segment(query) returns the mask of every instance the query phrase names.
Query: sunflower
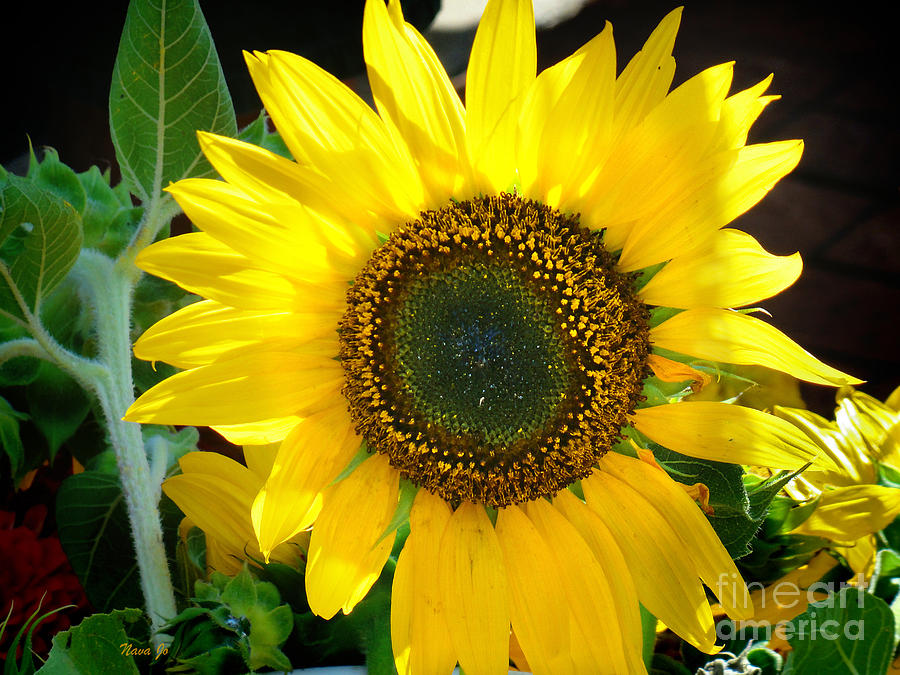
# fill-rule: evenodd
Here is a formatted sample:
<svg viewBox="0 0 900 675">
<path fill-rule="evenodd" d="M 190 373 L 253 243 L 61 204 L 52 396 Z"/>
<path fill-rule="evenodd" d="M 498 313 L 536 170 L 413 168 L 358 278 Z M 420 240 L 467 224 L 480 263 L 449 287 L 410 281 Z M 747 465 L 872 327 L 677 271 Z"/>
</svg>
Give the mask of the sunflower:
<svg viewBox="0 0 900 675">
<path fill-rule="evenodd" d="M 399 672 L 448 673 L 456 663 L 472 674 L 506 672 L 511 629 L 534 672 L 642 672 L 639 602 L 697 648 L 715 651 L 715 630 L 704 582 L 736 619 L 751 615 L 743 582 L 699 507 L 644 451 L 653 443 L 700 458 L 792 468 L 817 460 L 819 447 L 788 422 L 756 410 L 723 403 L 679 401 L 698 372 L 684 364 L 693 359 L 766 366 L 821 385 L 857 382 L 813 357 L 772 326 L 738 310 L 782 291 L 800 275 L 800 256 L 770 256 L 750 235 L 723 227 L 762 198 L 800 160 L 801 141 L 746 145 L 748 129 L 773 97 L 764 95 L 771 78 L 729 97 L 732 63 L 709 68 L 670 92 L 680 9 L 669 13 L 618 77 L 611 26 L 565 60 L 536 76 L 534 16 L 529 0 L 491 0 L 478 28 L 467 73 L 465 109 L 431 47 L 403 18 L 398 2 L 367 1 L 362 40 L 377 113 L 340 82 L 302 57 L 279 51 L 246 55 L 251 76 L 294 161 L 230 138 L 199 133 L 202 150 L 225 181 L 192 179 L 170 186 L 170 191 L 200 231 L 160 242 L 141 252 L 139 266 L 206 298 L 157 323 L 135 345 L 136 356 L 185 369 L 144 394 L 126 414 L 129 421 L 211 426 L 235 443 L 281 443 L 270 474 L 251 505 L 251 518 L 263 555 L 314 524 L 305 576 L 309 606 L 323 618 L 352 610 L 378 576 L 392 549 L 398 515 L 411 523 L 393 580 L 391 632 Z M 663 395 L 661 380 L 684 382 L 683 391 Z"/>
<path fill-rule="evenodd" d="M 792 532 L 829 539 L 856 573 L 871 574 L 877 546 L 875 534 L 891 523 L 900 513 L 900 490 L 896 484 L 900 474 L 900 387 L 884 403 L 851 387 L 842 387 L 837 391 L 835 417 L 833 422 L 807 410 L 776 406 L 774 410 L 776 415 L 794 424 L 816 442 L 833 461 L 837 468 L 830 470 L 811 470 L 794 479 L 784 488 L 788 495 L 798 501 L 815 503 L 814 509 Z M 885 469 L 889 471 L 887 485 L 879 484 Z"/>
</svg>

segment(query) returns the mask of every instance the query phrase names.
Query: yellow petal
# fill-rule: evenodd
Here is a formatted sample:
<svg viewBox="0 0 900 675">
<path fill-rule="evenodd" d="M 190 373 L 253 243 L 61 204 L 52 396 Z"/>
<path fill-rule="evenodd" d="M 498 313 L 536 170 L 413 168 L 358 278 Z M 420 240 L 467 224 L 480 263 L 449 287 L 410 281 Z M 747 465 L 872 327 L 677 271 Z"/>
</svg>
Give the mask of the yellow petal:
<svg viewBox="0 0 900 675">
<path fill-rule="evenodd" d="M 145 271 L 173 282 L 190 292 L 233 306 L 249 309 L 268 309 L 283 310 L 302 305 L 302 298 L 298 296 L 298 288 L 281 275 L 261 268 L 248 259 L 204 233 L 196 232 L 165 239 L 142 250 L 136 258 L 136 264 Z"/>
<path fill-rule="evenodd" d="M 847 441 L 843 434 L 837 429 L 835 424 L 810 411 L 776 406 L 772 412 L 777 416 L 788 421 L 801 430 L 822 449 L 825 454 L 831 458 L 837 470 L 829 472 L 815 472 L 816 477 L 821 474 L 822 483 L 838 484 L 875 483 L 875 467 L 866 455 Z M 813 480 L 813 472 L 809 471 L 803 473 L 803 478 Z"/>
<path fill-rule="evenodd" d="M 712 381 L 711 376 L 680 362 L 652 353 L 647 357 L 647 362 L 656 377 L 664 382 L 682 382 L 690 380 L 694 383 L 690 386 L 697 392 Z"/>
<path fill-rule="evenodd" d="M 279 201 L 294 200 L 331 219 L 371 230 L 389 231 L 396 223 L 388 214 L 372 211 L 372 205 L 343 195 L 335 197 L 334 177 L 325 176 L 312 166 L 303 166 L 263 148 L 235 139 L 198 131 L 199 142 L 204 154 L 219 174 L 228 182 L 250 197 L 262 201 L 274 200 Z"/>
<path fill-rule="evenodd" d="M 726 612 L 734 619 L 749 619 L 753 614 L 753 608 L 745 585 L 734 563 L 701 510 L 688 495 L 680 484 L 671 479 L 665 471 L 640 460 L 609 451 L 599 462 L 601 469 L 614 476 L 634 489 L 662 516 L 671 531 L 675 533 L 681 544 L 679 549 L 689 556 L 699 577 L 717 596 Z"/>
<path fill-rule="evenodd" d="M 802 263 L 799 253 L 788 256 L 775 256 L 766 252 L 751 235 L 732 229 L 724 229 L 716 233 L 708 247 L 677 257 L 666 264 L 638 293 L 646 304 L 679 308 L 706 307 L 738 307 L 748 305 L 775 295 L 794 283 L 802 271 Z"/>
<path fill-rule="evenodd" d="M 836 397 L 838 406 L 835 412 L 835 421 L 841 433 L 852 446 L 862 449 L 864 454 L 877 461 L 885 461 L 900 448 L 900 414 L 869 395 L 854 390 L 850 387 L 844 387 L 838 390 Z"/>
<path fill-rule="evenodd" d="M 441 205 L 462 186 L 468 163 L 466 156 L 464 110 L 457 94 L 433 50 L 414 28 L 403 21 L 398 0 L 391 0 L 392 18 L 382 0 L 366 2 L 363 27 L 363 44 L 370 86 L 381 117 L 406 144 L 413 158 L 430 199 L 427 205 L 430 209 Z"/>
<path fill-rule="evenodd" d="M 568 490 L 563 490 L 554 499 L 553 504 L 575 528 L 593 553 L 602 570 L 602 577 L 609 581 L 609 596 L 613 603 L 617 626 L 616 631 L 620 634 L 625 651 L 626 660 L 630 663 L 631 672 L 644 672 L 638 658 L 642 648 L 638 594 L 634 585 L 632 576 L 622 552 L 612 533 L 601 518 Z"/>
<path fill-rule="evenodd" d="M 819 361 L 776 328 L 754 317 L 736 312 L 713 308 L 696 308 L 679 313 L 652 329 L 650 333 L 651 342 L 656 346 L 703 359 L 745 365 L 759 365 L 781 371 L 803 380 L 823 385 L 841 385 L 860 381 Z"/>
<path fill-rule="evenodd" d="M 719 161 L 718 154 L 709 158 L 708 153 L 716 129 L 718 112 L 730 86 L 734 64 L 726 63 L 704 70 L 674 90 L 616 145 L 590 189 L 586 216 L 593 227 L 606 227 L 604 237 L 608 249 L 615 250 L 624 245 L 622 265 L 629 263 L 636 241 L 652 248 L 678 234 L 658 227 L 659 216 L 664 213 L 671 217 L 673 208 L 682 204 L 713 176 L 722 174 L 730 163 Z M 645 242 L 648 230 L 655 234 Z"/>
<path fill-rule="evenodd" d="M 722 107 L 719 128 L 717 132 L 719 136 L 719 148 L 736 148 L 745 145 L 749 129 L 768 104 L 780 98 L 776 95 L 762 96 L 772 82 L 773 76 L 769 76 L 750 88 L 737 93 L 727 98 Z"/>
<path fill-rule="evenodd" d="M 301 421 L 281 444 L 269 475 L 255 498 L 252 508 L 253 525 L 263 553 L 267 556 L 279 544 L 290 539 L 313 523 L 321 507 L 320 493 L 343 471 L 360 447 L 361 439 L 355 434 L 344 403 L 324 410 Z"/>
<path fill-rule="evenodd" d="M 153 387 L 140 397 L 127 411 L 124 419 L 136 422 L 209 426 L 255 422 L 315 410 L 339 399 L 344 376 L 339 361 L 325 357 L 310 357 L 296 352 L 246 351 L 191 370 L 180 372 Z"/>
<path fill-rule="evenodd" d="M 481 505 L 463 501 L 449 520 L 441 541 L 437 580 L 441 587 L 448 632 L 461 668 L 467 672 L 487 675 L 508 673 L 509 605 L 506 575 L 502 553 L 494 528 Z"/>
<path fill-rule="evenodd" d="M 588 506 L 599 515 L 614 535 L 621 548 L 635 581 L 641 603 L 677 634 L 699 649 L 708 653 L 715 651 L 716 636 L 712 613 L 693 563 L 670 526 L 654 508 L 632 487 L 603 471 L 596 471 L 589 477 L 581 481 Z"/>
<path fill-rule="evenodd" d="M 622 272 L 637 270 L 681 255 L 707 243 L 714 233 L 748 210 L 763 198 L 779 180 L 795 168 L 802 154 L 803 141 L 791 140 L 747 146 L 710 157 L 710 168 L 690 176 L 690 182 L 686 181 L 676 198 L 671 199 L 666 208 L 659 209 L 629 232 L 619 262 Z M 712 175 L 708 183 L 700 179 L 699 175 L 707 171 Z M 670 186 L 669 193 L 675 192 L 681 186 Z M 722 164 L 718 161 L 722 158 L 729 160 Z M 730 153 L 736 153 L 732 162 Z"/>
<path fill-rule="evenodd" d="M 347 615 L 365 595 L 379 576 L 393 545 L 395 532 L 382 537 L 397 508 L 399 484 L 399 473 L 391 467 L 386 455 L 376 454 L 361 464 L 346 478 L 325 493 L 323 507 L 312 533 L 305 577 L 307 596 L 310 608 L 315 614 L 329 620 L 340 610 Z"/>
<path fill-rule="evenodd" d="M 635 126 L 642 122 L 647 113 L 661 102 L 667 94 L 674 75 L 675 62 L 671 55 L 682 14 L 682 7 L 670 11 L 652 33 L 641 50 L 629 62 L 617 80 L 616 95 L 616 120 L 617 134 L 621 136 Z"/>
<path fill-rule="evenodd" d="M 864 578 L 871 577 L 874 566 L 875 558 L 877 551 L 877 544 L 875 536 L 871 535 L 860 538 L 847 547 L 836 546 L 835 551 L 843 557 L 856 575 L 863 575 Z"/>
<path fill-rule="evenodd" d="M 279 200 L 271 195 L 262 203 L 250 198 L 224 181 L 204 179 L 185 179 L 167 188 L 194 224 L 206 233 L 259 265 L 294 280 L 314 283 L 335 282 L 344 284 L 354 277 L 377 245 L 375 233 L 367 233 L 357 226 L 331 223 L 312 210 L 292 200 Z M 303 264 L 298 266 L 296 252 L 303 249 Z"/>
<path fill-rule="evenodd" d="M 449 639 L 442 596 L 436 581 L 438 577 L 438 560 L 441 538 L 451 515 L 450 507 L 441 499 L 423 489 L 418 492 L 410 513 L 410 533 L 399 556 L 395 570 L 391 596 L 391 639 L 398 675 L 412 675 L 431 673 L 438 675 L 450 673 L 456 664 L 456 657 Z"/>
<path fill-rule="evenodd" d="M 611 587 L 620 580 L 608 579 L 591 550 L 573 525 L 546 501 L 539 499 L 527 503 L 526 512 L 552 551 L 571 615 L 571 622 L 586 642 L 573 645 L 576 669 L 583 672 L 630 673 L 645 672 L 641 663 L 638 633 L 640 624 L 636 605 L 630 613 L 630 625 L 625 624 L 614 599 L 616 594 Z"/>
<path fill-rule="evenodd" d="M 507 190 L 516 179 L 515 155 L 516 131 L 518 120 L 518 108 L 521 102 L 517 100 L 536 78 L 536 48 L 533 6 L 531 0 L 491 0 L 487 4 L 476 33 L 469 62 L 466 79 L 467 137 L 470 156 L 477 173 L 482 175 L 483 184 L 475 186 L 487 194 Z"/>
<path fill-rule="evenodd" d="M 616 60 L 611 24 L 607 24 L 603 31 L 569 58 L 545 70 L 540 74 L 526 97 L 520 119 L 518 163 L 523 194 L 568 212 L 580 210 L 581 182 L 603 163 L 608 152 L 613 128 Z"/>
<path fill-rule="evenodd" d="M 281 417 L 267 419 L 257 422 L 232 425 L 215 425 L 211 427 L 230 442 L 239 445 L 255 445 L 279 442 L 285 438 L 290 432 L 303 418 L 297 415 L 290 415 Z"/>
<path fill-rule="evenodd" d="M 328 190 L 335 201 L 348 201 L 354 210 L 371 210 L 385 221 L 401 223 L 416 217 L 424 202 L 424 193 L 411 159 L 403 146 L 399 146 L 378 115 L 344 84 L 308 60 L 287 52 L 273 51 L 266 53 L 245 54 L 251 76 L 265 107 L 295 159 L 301 164 L 315 168 L 332 182 Z"/>
<path fill-rule="evenodd" d="M 756 465 L 795 470 L 810 462 L 817 466 L 832 469 L 836 468 L 831 459 L 824 455 L 819 447 L 793 425 L 772 415 L 752 409 L 726 403 L 699 401 L 675 403 L 637 410 L 632 416 L 635 427 L 653 441 L 676 452 L 703 459 L 740 464 Z"/>
<path fill-rule="evenodd" d="M 550 547 L 529 519 L 516 505 L 498 510 L 496 532 L 503 554 L 509 587 L 510 615 L 513 630 L 531 668 L 542 673 L 566 673 L 572 671 L 569 619 L 569 611 L 555 558 Z"/>
<path fill-rule="evenodd" d="M 191 452 L 180 459 L 182 474 L 167 479 L 163 484 L 163 490 L 193 522 L 209 536 L 215 539 L 229 552 L 242 553 L 248 546 L 252 550 L 255 546 L 255 539 L 250 522 L 250 507 L 258 481 L 255 475 L 245 467 L 223 455 L 211 452 Z"/>
<path fill-rule="evenodd" d="M 260 486 L 268 478 L 280 447 L 280 443 L 272 442 L 274 443 L 249 445 L 243 446 L 244 458 L 247 468 L 257 476 Z"/>
<path fill-rule="evenodd" d="M 815 509 L 809 518 L 791 532 L 822 537 L 841 544 L 848 545 L 861 538 L 881 530 L 893 521 L 900 511 L 900 489 L 876 485 L 858 485 L 830 489 L 822 493 Z"/>
<path fill-rule="evenodd" d="M 336 356 L 338 352 L 336 328 L 340 320 L 340 314 L 303 314 L 265 310 L 249 310 L 232 308 L 213 301 L 202 301 L 187 306 L 164 318 L 149 328 L 134 345 L 134 356 L 145 360 L 164 361 L 182 369 L 205 365 L 224 355 L 265 342 L 277 350 L 288 351 L 315 338 L 328 338 L 331 345 L 331 355 Z"/>
</svg>

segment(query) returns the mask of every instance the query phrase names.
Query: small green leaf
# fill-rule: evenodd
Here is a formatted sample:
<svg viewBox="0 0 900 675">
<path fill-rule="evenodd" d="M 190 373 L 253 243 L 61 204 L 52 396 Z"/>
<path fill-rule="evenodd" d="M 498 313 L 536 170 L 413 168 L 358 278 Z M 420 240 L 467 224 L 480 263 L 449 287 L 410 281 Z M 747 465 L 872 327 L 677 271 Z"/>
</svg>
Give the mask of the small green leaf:
<svg viewBox="0 0 900 675">
<path fill-rule="evenodd" d="M 820 602 L 811 603 L 806 611 L 784 626 L 785 637 L 792 648 L 782 675 L 820 675 L 824 673 L 842 673 L 864 675 L 881 675 L 886 672 L 893 652 L 894 620 L 890 609 L 884 601 L 855 587 L 847 587 Z"/>
<path fill-rule="evenodd" d="M 24 461 L 24 448 L 20 437 L 19 422 L 28 419 L 28 415 L 14 410 L 4 397 L 0 397 L 0 446 L 9 459 L 11 468 L 10 475 L 15 479 L 19 478 L 18 472 Z"/>
<path fill-rule="evenodd" d="M 196 137 L 197 129 L 233 136 L 237 130 L 232 102 L 210 32 L 196 0 L 166 0 L 156 3 L 145 0 L 133 0 L 129 6 L 114 68 L 110 94 L 110 116 L 111 134 L 124 181 L 133 194 L 146 204 L 157 197 L 166 185 L 185 177 L 214 175 L 209 163 L 202 157 Z"/>
<path fill-rule="evenodd" d="M 87 171 L 77 175 L 86 195 L 86 204 L 82 214 L 85 243 L 85 247 L 96 248 L 113 257 L 119 254 L 130 239 L 143 213 L 143 209 L 133 205 L 127 194 L 120 186 L 113 188 L 109 185 L 109 174 L 101 174 L 97 166 L 93 166 Z M 122 194 L 123 190 L 128 198 L 123 204 Z"/>
<path fill-rule="evenodd" d="M 34 161 L 32 162 L 27 175 L 35 185 L 60 197 L 80 213 L 84 211 L 86 203 L 86 193 L 76 173 L 69 167 L 60 161 L 57 151 L 50 147 L 44 147 L 44 158 L 40 162 Z"/>
<path fill-rule="evenodd" d="M 30 181 L 16 176 L 9 176 L 0 194 L 0 265 L 6 268 L 6 275 L 0 276 L 0 309 L 10 315 L 24 320 L 25 316 L 16 297 L 23 301 L 30 312 L 35 313 L 42 301 L 66 275 L 76 261 L 82 246 L 81 218 L 73 206 L 50 192 L 40 188 Z"/>
<path fill-rule="evenodd" d="M 104 614 L 95 614 L 87 617 L 78 626 L 54 635 L 48 660 L 38 672 L 42 675 L 94 675 L 100 673 L 104 675 L 136 675 L 139 671 L 135 663 L 135 658 L 147 659 L 142 665 L 150 665 L 155 657 L 155 649 L 136 643 L 127 634 L 123 624 L 132 624 L 144 617 L 140 609 L 123 609 Z M 139 650 L 140 656 L 128 656 L 128 646 L 133 650 Z"/>
<path fill-rule="evenodd" d="M 30 412 L 34 422 L 46 439 L 50 450 L 50 462 L 52 463 L 61 445 L 75 433 L 90 411 L 90 401 L 84 391 L 78 383 L 50 362 L 41 362 L 38 377 L 26 388 L 26 395 Z"/>
</svg>

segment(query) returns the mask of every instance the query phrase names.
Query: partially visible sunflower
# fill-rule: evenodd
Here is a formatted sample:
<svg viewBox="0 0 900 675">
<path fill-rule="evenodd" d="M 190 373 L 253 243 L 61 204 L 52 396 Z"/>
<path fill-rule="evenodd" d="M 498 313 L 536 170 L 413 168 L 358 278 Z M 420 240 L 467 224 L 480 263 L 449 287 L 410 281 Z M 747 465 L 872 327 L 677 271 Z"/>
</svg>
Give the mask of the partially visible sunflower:
<svg viewBox="0 0 900 675">
<path fill-rule="evenodd" d="M 799 427 L 830 456 L 837 468 L 829 470 L 812 469 L 794 479 L 785 489 L 788 495 L 799 501 L 817 500 L 815 508 L 792 532 L 823 537 L 833 542 L 837 551 L 844 557 L 855 572 L 868 575 L 872 570 L 877 543 L 874 535 L 893 521 L 900 512 L 900 488 L 879 484 L 879 465 L 886 465 L 900 472 L 900 386 L 884 403 L 851 387 L 842 387 L 837 391 L 835 420 L 831 421 L 807 410 L 776 407 L 775 414 Z"/>
<path fill-rule="evenodd" d="M 204 531 L 206 543 L 206 569 L 233 576 L 241 571 L 245 560 L 258 561 L 264 557 L 259 548 L 251 519 L 251 510 L 254 499 L 270 474 L 278 445 L 244 447 L 245 466 L 223 455 L 212 452 L 191 452 L 178 460 L 182 473 L 166 480 L 162 490 L 172 499 L 186 516 L 179 529 L 184 536 L 193 525 Z M 308 532 L 298 534 L 267 552 L 266 557 L 296 567 L 304 560 L 308 545 Z"/>
<path fill-rule="evenodd" d="M 801 272 L 800 256 L 772 257 L 749 235 L 723 227 L 762 198 L 800 160 L 800 140 L 746 146 L 747 130 L 773 97 L 764 95 L 771 78 L 729 97 L 732 63 L 709 68 L 671 92 L 673 46 L 681 11 L 669 13 L 618 77 L 611 26 L 574 54 L 536 77 L 534 17 L 529 0 L 491 0 L 485 11 L 468 66 L 465 110 L 431 46 L 403 18 L 398 1 L 367 0 L 362 38 L 377 114 L 341 83 L 305 59 L 279 51 L 246 55 L 255 85 L 295 162 L 236 140 L 200 133 L 201 148 L 225 180 L 184 180 L 168 188 L 201 231 L 158 243 L 139 255 L 140 266 L 207 298 L 159 322 L 138 341 L 135 354 L 186 369 L 147 392 L 128 412 L 129 421 L 212 426 L 236 443 L 282 442 L 271 473 L 252 505 L 253 524 L 263 554 L 314 524 L 305 579 L 309 606 L 323 618 L 352 610 L 378 576 L 392 548 L 399 490 L 417 491 L 409 516 L 411 532 L 399 557 L 393 583 L 391 630 L 399 672 L 448 673 L 457 662 L 470 674 L 506 672 L 511 626 L 533 672 L 643 672 L 638 601 L 693 645 L 713 652 L 716 634 L 703 582 L 736 619 L 751 615 L 743 582 L 706 519 L 688 495 L 658 467 L 618 452 L 623 434 L 701 458 L 795 469 L 818 457 L 820 449 L 789 422 L 746 407 L 656 395 L 653 372 L 690 381 L 694 372 L 677 362 L 686 357 L 770 367 L 822 385 L 857 381 L 820 362 L 767 323 L 732 308 L 749 305 L 789 287 Z"/>
</svg>

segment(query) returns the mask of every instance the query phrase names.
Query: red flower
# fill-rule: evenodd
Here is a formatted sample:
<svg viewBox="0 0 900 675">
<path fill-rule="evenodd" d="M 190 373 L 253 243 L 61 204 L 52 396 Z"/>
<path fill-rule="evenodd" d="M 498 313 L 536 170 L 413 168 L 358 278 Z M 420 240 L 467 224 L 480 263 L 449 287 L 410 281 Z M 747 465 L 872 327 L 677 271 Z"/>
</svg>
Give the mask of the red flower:
<svg viewBox="0 0 900 675">
<path fill-rule="evenodd" d="M 13 609 L 0 642 L 0 659 L 5 659 L 10 645 L 21 628 L 40 607 L 40 614 L 68 605 L 76 606 L 48 616 L 34 631 L 32 648 L 36 653 L 45 655 L 49 652 L 52 635 L 71 627 L 71 617 L 84 614 L 88 607 L 87 598 L 62 549 L 59 539 L 56 535 L 40 537 L 47 514 L 47 507 L 41 503 L 28 509 L 19 527 L 15 526 L 15 512 L 0 511 L 0 613 L 0 624 Z M 21 658 L 21 642 L 15 658 Z"/>
</svg>

